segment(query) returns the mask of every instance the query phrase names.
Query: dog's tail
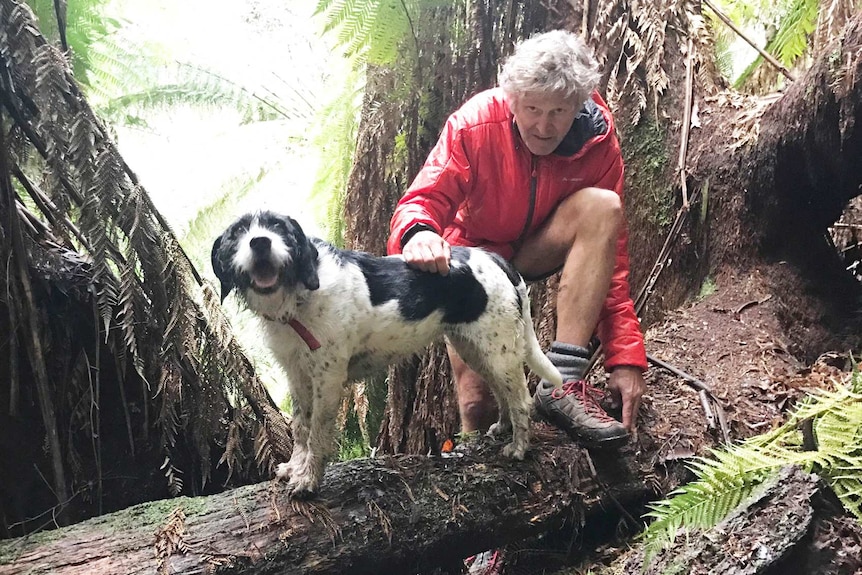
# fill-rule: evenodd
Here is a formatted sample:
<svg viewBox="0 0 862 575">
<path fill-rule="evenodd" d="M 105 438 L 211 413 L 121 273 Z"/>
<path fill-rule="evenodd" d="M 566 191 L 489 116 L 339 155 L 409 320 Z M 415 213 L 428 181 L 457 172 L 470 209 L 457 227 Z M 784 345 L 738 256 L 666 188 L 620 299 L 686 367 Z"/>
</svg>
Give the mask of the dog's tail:
<svg viewBox="0 0 862 575">
<path fill-rule="evenodd" d="M 556 387 L 560 387 L 563 383 L 561 374 L 543 351 L 539 343 L 534 328 L 530 308 L 530 300 L 526 288 L 526 283 L 522 280 L 517 290 L 521 296 L 521 310 L 524 327 L 524 332 L 526 363 L 531 370 L 542 378 L 550 382 Z"/>
</svg>

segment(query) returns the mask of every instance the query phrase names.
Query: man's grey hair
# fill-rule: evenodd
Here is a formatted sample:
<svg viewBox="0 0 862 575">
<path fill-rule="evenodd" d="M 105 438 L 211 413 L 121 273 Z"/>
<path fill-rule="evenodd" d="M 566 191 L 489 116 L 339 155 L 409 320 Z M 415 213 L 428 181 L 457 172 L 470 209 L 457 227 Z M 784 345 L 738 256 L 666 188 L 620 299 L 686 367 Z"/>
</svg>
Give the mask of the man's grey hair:
<svg viewBox="0 0 862 575">
<path fill-rule="evenodd" d="M 559 94 L 567 98 L 574 97 L 578 103 L 584 102 L 596 88 L 600 79 L 599 66 L 592 51 L 578 35 L 564 30 L 555 30 L 535 35 L 517 45 L 514 52 L 505 62 L 499 76 L 499 84 L 507 95 L 515 96 L 529 92 L 550 93 Z"/>
</svg>

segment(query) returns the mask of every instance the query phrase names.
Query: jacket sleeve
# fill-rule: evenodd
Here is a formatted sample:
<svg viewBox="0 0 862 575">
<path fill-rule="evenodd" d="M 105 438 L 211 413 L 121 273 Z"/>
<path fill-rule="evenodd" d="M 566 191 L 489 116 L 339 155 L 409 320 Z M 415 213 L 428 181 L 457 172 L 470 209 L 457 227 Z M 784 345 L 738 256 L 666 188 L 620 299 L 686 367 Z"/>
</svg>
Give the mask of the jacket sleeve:
<svg viewBox="0 0 862 575">
<path fill-rule="evenodd" d="M 442 235 L 445 227 L 452 221 L 472 182 L 468 155 L 465 150 L 463 130 L 458 128 L 459 122 L 456 111 L 448 120 L 442 131 L 437 143 L 430 153 L 425 163 L 404 195 L 399 201 L 390 222 L 390 235 L 387 245 L 388 254 L 401 254 L 403 235 L 413 227 L 420 224 L 427 226 Z"/>
<path fill-rule="evenodd" d="M 605 368 L 609 371 L 616 366 L 634 366 L 646 371 L 647 363 L 643 335 L 640 329 L 640 323 L 635 312 L 628 281 L 629 271 L 629 260 L 627 248 L 628 238 L 627 226 L 624 224 L 617 241 L 616 261 L 607 297 L 601 311 L 597 328 L 597 335 L 603 346 L 605 358 Z M 606 163 L 609 167 L 596 184 L 596 187 L 613 190 L 623 199 L 623 164 L 618 144 L 614 137 L 614 143 L 609 151 Z"/>
</svg>

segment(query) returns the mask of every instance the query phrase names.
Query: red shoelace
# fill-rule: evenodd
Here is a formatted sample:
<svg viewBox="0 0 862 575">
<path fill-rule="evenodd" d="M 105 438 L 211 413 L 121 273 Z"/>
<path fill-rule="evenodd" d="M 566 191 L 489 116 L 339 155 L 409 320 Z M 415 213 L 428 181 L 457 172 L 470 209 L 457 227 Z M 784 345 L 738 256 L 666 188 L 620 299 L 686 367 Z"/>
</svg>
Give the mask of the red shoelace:
<svg viewBox="0 0 862 575">
<path fill-rule="evenodd" d="M 584 380 L 572 380 L 565 381 L 560 388 L 555 388 L 551 393 L 551 397 L 558 400 L 563 398 L 568 395 L 575 394 L 577 399 L 581 401 L 586 411 L 602 421 L 616 421 L 609 415 L 605 411 L 599 403 L 603 396 L 602 392 L 590 385 Z"/>
</svg>

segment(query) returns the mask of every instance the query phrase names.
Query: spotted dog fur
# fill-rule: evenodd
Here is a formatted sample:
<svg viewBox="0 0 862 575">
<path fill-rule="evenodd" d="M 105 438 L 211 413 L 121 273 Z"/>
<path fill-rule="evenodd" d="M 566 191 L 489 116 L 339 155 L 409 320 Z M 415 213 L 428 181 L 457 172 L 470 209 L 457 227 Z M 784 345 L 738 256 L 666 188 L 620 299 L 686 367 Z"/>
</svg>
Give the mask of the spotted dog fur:
<svg viewBox="0 0 862 575">
<path fill-rule="evenodd" d="M 522 460 L 528 447 L 530 402 L 524 370 L 524 363 L 541 376 L 560 385 L 560 374 L 542 352 L 533 329 L 525 283 L 511 265 L 498 256 L 479 249 L 453 248 L 449 275 L 422 272 L 408 266 L 400 256 L 377 257 L 361 252 L 342 250 L 319 239 L 307 237 L 294 219 L 267 211 L 241 216 L 213 243 L 212 264 L 221 285 L 222 300 L 235 288 L 251 311 L 260 316 L 269 347 L 286 374 L 293 403 L 294 450 L 289 461 L 278 466 L 277 477 L 289 480 L 288 489 L 294 496 L 308 496 L 317 491 L 323 475 L 325 458 L 332 452 L 336 437 L 335 419 L 346 384 L 420 350 L 444 334 L 467 363 L 486 378 L 499 405 L 500 420 L 488 432 L 494 436 L 512 429 L 512 441 L 503 448 L 503 455 Z M 316 342 L 305 341 L 291 321 L 305 327 Z"/>
</svg>

